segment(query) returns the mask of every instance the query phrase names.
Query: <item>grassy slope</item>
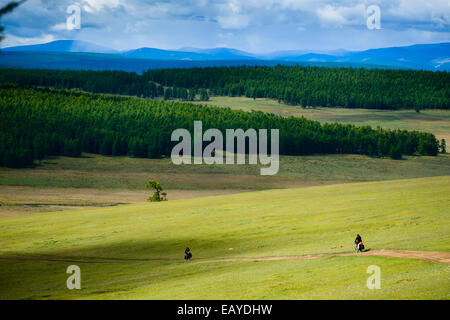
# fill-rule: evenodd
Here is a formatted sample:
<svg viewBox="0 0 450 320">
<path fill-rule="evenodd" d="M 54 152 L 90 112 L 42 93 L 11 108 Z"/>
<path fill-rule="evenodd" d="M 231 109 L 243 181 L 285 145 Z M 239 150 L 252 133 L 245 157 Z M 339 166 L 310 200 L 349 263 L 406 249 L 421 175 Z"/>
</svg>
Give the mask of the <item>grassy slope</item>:
<svg viewBox="0 0 450 320">
<path fill-rule="evenodd" d="M 408 156 L 402 161 L 385 158 L 375 158 L 359 155 L 323 155 L 301 156 L 280 156 L 280 170 L 276 176 L 260 176 L 260 165 L 174 165 L 169 158 L 161 159 L 145 159 L 125 157 L 110 157 L 92 154 L 88 154 L 82 158 L 61 157 L 43 160 L 41 164 L 33 168 L 19 169 L 0 168 L 0 185 L 19 186 L 29 186 L 42 188 L 57 187 L 141 190 L 145 188 L 145 181 L 151 176 L 157 179 L 168 189 L 200 190 L 223 189 L 240 189 L 259 190 L 288 187 L 301 186 L 300 182 L 294 180 L 341 182 L 372 181 L 445 175 L 450 173 L 450 154 L 440 154 L 436 157 L 420 156 Z"/>
<path fill-rule="evenodd" d="M 174 166 L 169 159 L 140 159 L 125 157 L 106 157 L 98 155 L 87 155 L 83 158 L 72 158 L 62 157 L 44 160 L 38 167 L 18 170 L 14 169 L 0 168 L 0 205 L 0 216 L 48 210 L 61 210 L 62 207 L 23 207 L 24 204 L 49 204 L 78 206 L 144 202 L 150 192 L 144 189 L 145 181 L 150 178 L 158 179 L 168 191 L 169 200 L 241 192 L 243 191 L 298 187 L 346 182 L 388 180 L 394 179 L 439 176 L 450 174 L 450 153 L 436 157 L 409 157 L 402 161 L 374 158 L 357 155 L 325 155 L 294 157 L 281 156 L 279 173 L 275 176 L 260 176 L 258 166 L 244 165 L 211 166 L 205 165 Z"/>
<path fill-rule="evenodd" d="M 354 109 L 342 108 L 313 108 L 304 109 L 299 106 L 292 106 L 283 104 L 279 104 L 276 100 L 259 98 L 255 100 L 243 97 L 220 97 L 211 97 L 209 102 L 196 102 L 210 105 L 223 106 L 246 111 L 255 110 L 288 116 L 303 116 L 308 119 L 315 120 L 322 122 L 336 122 L 352 124 L 360 126 L 365 125 L 369 125 L 373 127 L 379 126 L 383 128 L 415 130 L 432 132 L 440 139 L 445 138 L 448 143 L 450 140 L 450 110 L 425 110 L 417 113 L 413 110 L 401 110 L 397 111 L 385 110 Z"/>
<path fill-rule="evenodd" d="M 449 225 L 450 177 L 436 177 L 420 179 L 348 184 L 270 191 L 138 205 L 11 217 L 0 219 L 0 257 L 18 255 L 126 259 L 162 259 L 151 263 L 104 264 L 80 264 L 84 275 L 83 290 L 73 293 L 64 288 L 68 263 L 0 261 L 0 298 L 264 298 L 437 298 L 448 299 L 449 267 L 420 261 L 371 257 L 336 257 L 315 260 L 178 264 L 185 246 L 191 246 L 196 261 L 234 257 L 345 252 L 352 249 L 352 240 L 357 232 L 361 233 L 368 247 L 375 249 L 407 249 L 450 251 Z M 382 290 L 372 291 L 365 288 L 366 268 L 373 263 L 382 268 Z"/>
</svg>

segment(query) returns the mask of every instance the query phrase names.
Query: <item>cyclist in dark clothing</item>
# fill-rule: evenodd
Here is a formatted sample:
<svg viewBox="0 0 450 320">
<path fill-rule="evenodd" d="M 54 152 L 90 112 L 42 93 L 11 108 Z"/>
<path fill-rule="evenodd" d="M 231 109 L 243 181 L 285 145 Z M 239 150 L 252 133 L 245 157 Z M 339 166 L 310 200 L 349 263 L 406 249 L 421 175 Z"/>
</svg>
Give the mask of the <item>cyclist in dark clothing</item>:
<svg viewBox="0 0 450 320">
<path fill-rule="evenodd" d="M 192 253 L 191 253 L 189 248 L 187 247 L 185 250 L 185 254 L 184 259 L 186 260 L 190 260 L 188 259 L 192 258 Z"/>
</svg>

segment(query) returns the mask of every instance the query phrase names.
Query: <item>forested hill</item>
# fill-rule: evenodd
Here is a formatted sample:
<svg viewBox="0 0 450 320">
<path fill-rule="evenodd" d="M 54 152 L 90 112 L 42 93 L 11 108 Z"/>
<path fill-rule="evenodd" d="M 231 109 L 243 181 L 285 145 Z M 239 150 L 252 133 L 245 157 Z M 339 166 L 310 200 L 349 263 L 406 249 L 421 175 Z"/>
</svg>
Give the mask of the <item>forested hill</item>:
<svg viewBox="0 0 450 320">
<path fill-rule="evenodd" d="M 404 154 L 437 155 L 438 145 L 434 134 L 414 131 L 376 129 L 339 124 L 323 124 L 303 118 L 285 117 L 259 112 L 246 112 L 179 102 L 173 102 L 86 93 L 44 88 L 24 88 L 19 86 L 3 85 L 0 89 L 0 166 L 19 167 L 26 166 L 49 155 L 59 155 L 78 156 L 83 152 L 98 153 L 106 155 L 128 155 L 136 157 L 153 157 L 170 156 L 173 145 L 170 138 L 174 129 L 185 128 L 192 132 L 194 120 L 202 120 L 204 129 L 217 128 L 224 133 L 226 129 L 279 129 L 280 139 L 280 154 L 289 155 L 352 153 L 399 158 Z"/>
<path fill-rule="evenodd" d="M 188 88 L 209 88 L 213 95 L 244 96 L 258 98 L 272 98 L 289 104 L 305 106 L 314 106 L 385 109 L 436 108 L 448 109 L 450 105 L 450 74 L 445 72 L 416 71 L 412 70 L 356 69 L 349 68 L 295 67 L 278 66 L 274 67 L 199 68 L 180 70 L 176 69 L 150 70 L 143 74 L 144 78 L 164 85 Z"/>
<path fill-rule="evenodd" d="M 272 98 L 291 105 L 360 108 L 393 109 L 424 109 L 429 108 L 450 109 L 450 76 L 448 72 L 430 71 L 338 68 L 291 66 L 279 66 L 269 67 L 264 66 L 252 67 L 247 66 L 233 67 L 209 67 L 205 68 L 148 70 L 141 75 L 120 71 L 91 71 L 0 69 L 0 83 L 14 83 L 24 85 L 35 85 L 69 89 L 78 88 L 89 92 L 134 95 L 141 97 L 163 97 L 167 99 L 176 99 L 189 100 L 202 89 L 207 89 L 210 95 L 244 96 L 258 98 Z"/>
</svg>

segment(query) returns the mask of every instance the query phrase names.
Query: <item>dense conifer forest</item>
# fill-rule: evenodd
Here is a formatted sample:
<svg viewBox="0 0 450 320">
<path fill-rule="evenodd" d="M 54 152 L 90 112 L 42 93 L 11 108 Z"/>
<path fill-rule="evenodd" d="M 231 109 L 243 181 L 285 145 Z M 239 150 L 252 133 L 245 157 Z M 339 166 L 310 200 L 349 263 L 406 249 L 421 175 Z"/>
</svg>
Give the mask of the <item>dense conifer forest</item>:
<svg viewBox="0 0 450 320">
<path fill-rule="evenodd" d="M 137 96 L 147 98 L 161 97 L 166 100 L 176 99 L 192 101 L 198 95 L 205 101 L 211 95 L 234 96 L 244 96 L 254 98 L 272 98 L 284 103 L 306 107 L 310 106 L 385 109 L 414 109 L 418 111 L 429 108 L 450 109 L 450 75 L 446 72 L 437 72 L 413 70 L 397 70 L 311 67 L 297 66 L 254 67 L 242 66 L 240 67 L 212 67 L 204 68 L 148 70 L 141 75 L 120 71 L 91 71 L 0 69 L 0 83 L 14 83 L 24 85 L 44 86 L 68 89 L 75 88 L 94 93 L 106 93 Z"/>
<path fill-rule="evenodd" d="M 0 166 L 19 167 L 31 165 L 35 161 L 50 155 L 80 156 L 82 152 L 96 153 L 115 156 L 120 155 L 155 158 L 170 155 L 172 147 L 176 142 L 171 143 L 171 134 L 174 129 L 185 128 L 192 132 L 194 119 L 203 121 L 203 130 L 215 127 L 224 133 L 226 129 L 280 129 L 280 154 L 289 155 L 352 153 L 374 156 L 389 156 L 396 159 L 404 155 L 418 154 L 425 155 L 436 155 L 438 151 L 438 144 L 434 135 L 430 133 L 400 130 L 385 130 L 380 128 L 360 127 L 335 123 L 323 124 L 303 118 L 285 117 L 259 112 L 246 112 L 174 101 L 156 100 L 88 93 L 71 90 L 25 87 L 17 85 L 3 84 L 0 88 Z M 133 77 L 137 75 L 118 73 L 124 77 Z M 97 79 L 95 83 L 105 85 Z M 92 74 L 80 72 L 80 75 Z M 61 71 L 62 75 L 69 75 Z M 74 80 L 69 77 L 67 81 Z"/>
</svg>

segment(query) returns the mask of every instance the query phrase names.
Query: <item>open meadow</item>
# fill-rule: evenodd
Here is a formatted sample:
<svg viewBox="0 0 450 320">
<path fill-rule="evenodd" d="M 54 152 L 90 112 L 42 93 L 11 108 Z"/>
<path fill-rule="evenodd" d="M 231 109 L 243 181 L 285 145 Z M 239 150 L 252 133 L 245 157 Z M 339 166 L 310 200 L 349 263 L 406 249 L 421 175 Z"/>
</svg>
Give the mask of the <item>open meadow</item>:
<svg viewBox="0 0 450 320">
<path fill-rule="evenodd" d="M 112 206 L 133 203 L 145 202 L 151 191 L 145 189 L 145 181 L 151 178 L 161 182 L 168 195 L 169 200 L 218 195 L 270 189 L 282 189 L 341 183 L 364 181 L 374 181 L 450 175 L 450 154 L 440 154 L 436 157 L 422 156 L 407 156 L 402 160 L 393 160 L 389 158 L 376 158 L 360 155 L 323 155 L 301 156 L 280 156 L 280 172 L 274 176 L 259 176 L 259 166 L 247 165 L 174 165 L 169 158 L 157 159 L 148 159 L 125 157 L 111 157 L 85 153 L 82 158 L 60 157 L 51 157 L 43 160 L 34 167 L 20 169 L 0 168 L 0 216 L 5 216 L 46 211 L 57 211 L 70 208 L 83 208 L 95 206 Z"/>
<path fill-rule="evenodd" d="M 154 203 L 135 204 L 116 207 L 41 213 L 0 218 L 0 299 L 324 299 L 449 299 L 450 227 L 450 177 L 435 177 L 401 180 L 341 184 L 256 192 Z M 66 287 L 66 267 L 74 264 L 81 268 L 81 290 L 70 291 Z M 370 290 L 366 287 L 367 269 L 371 264 L 381 268 L 381 290 Z M 360 254 L 352 253 L 355 233 L 362 234 L 369 252 Z M 192 261 L 183 263 L 183 249 L 190 246 L 194 256 Z M 438 263 L 426 260 L 430 254 L 439 257 Z M 400 256 L 395 250 L 404 250 Z"/>
</svg>

